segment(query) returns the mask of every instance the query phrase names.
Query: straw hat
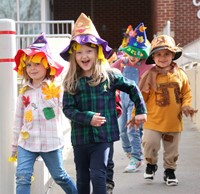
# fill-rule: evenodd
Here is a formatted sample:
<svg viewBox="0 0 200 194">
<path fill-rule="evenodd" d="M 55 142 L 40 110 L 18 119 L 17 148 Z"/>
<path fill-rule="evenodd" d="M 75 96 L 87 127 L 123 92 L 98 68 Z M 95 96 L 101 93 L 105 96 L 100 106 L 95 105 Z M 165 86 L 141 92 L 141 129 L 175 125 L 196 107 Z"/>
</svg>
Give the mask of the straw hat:
<svg viewBox="0 0 200 194">
<path fill-rule="evenodd" d="M 172 60 L 175 60 L 179 58 L 182 54 L 182 48 L 179 47 L 175 45 L 175 41 L 174 40 L 171 36 L 165 35 L 160 35 L 158 36 L 152 40 L 151 44 L 151 48 L 149 56 L 146 61 L 146 64 L 153 64 L 155 63 L 152 57 L 152 54 L 156 52 L 157 51 L 165 49 L 167 49 L 174 53 L 175 53 L 174 59 Z"/>
</svg>

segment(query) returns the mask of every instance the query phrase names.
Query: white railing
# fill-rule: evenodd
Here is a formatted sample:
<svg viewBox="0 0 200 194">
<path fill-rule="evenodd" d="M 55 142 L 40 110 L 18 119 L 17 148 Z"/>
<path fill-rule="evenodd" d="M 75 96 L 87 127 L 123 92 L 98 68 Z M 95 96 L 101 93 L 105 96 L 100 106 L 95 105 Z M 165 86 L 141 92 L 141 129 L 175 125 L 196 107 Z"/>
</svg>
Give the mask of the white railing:
<svg viewBox="0 0 200 194">
<path fill-rule="evenodd" d="M 17 49 L 21 48 L 25 48 L 32 43 L 37 36 L 42 32 L 45 32 L 47 38 L 51 38 L 50 37 L 54 38 L 59 37 L 57 38 L 62 38 L 67 37 L 68 39 L 71 35 L 72 30 L 74 26 L 74 21 L 72 20 L 64 20 L 60 21 L 16 21 L 16 27 Z"/>
</svg>

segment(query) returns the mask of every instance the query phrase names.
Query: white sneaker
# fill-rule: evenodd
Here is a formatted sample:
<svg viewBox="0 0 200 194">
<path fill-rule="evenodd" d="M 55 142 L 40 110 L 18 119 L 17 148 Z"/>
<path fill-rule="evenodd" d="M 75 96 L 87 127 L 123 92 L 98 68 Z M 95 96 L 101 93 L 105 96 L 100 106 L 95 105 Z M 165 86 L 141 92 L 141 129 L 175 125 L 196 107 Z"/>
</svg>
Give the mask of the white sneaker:
<svg viewBox="0 0 200 194">
<path fill-rule="evenodd" d="M 143 162 L 136 159 L 132 157 L 130 160 L 130 161 L 127 167 L 126 167 L 124 172 L 131 173 L 137 172 L 140 168 L 141 167 L 143 166 Z"/>
</svg>

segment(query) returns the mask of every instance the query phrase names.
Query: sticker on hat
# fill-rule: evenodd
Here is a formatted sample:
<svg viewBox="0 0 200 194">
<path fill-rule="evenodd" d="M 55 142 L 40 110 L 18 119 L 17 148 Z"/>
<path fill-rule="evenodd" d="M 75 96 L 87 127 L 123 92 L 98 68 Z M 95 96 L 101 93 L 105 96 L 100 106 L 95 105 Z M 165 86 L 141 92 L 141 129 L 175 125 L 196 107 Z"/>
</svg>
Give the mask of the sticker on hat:
<svg viewBox="0 0 200 194">
<path fill-rule="evenodd" d="M 148 57 L 150 48 L 150 44 L 148 40 L 147 39 L 146 32 L 146 28 L 144 25 L 144 23 L 140 23 L 133 31 L 132 26 L 128 26 L 126 34 L 128 33 L 129 37 L 125 37 L 127 38 L 122 40 L 127 42 L 125 43 L 128 45 L 122 45 L 120 49 L 120 50 L 133 57 L 139 58 L 140 59 L 144 59 Z"/>
<path fill-rule="evenodd" d="M 60 55 L 64 60 L 68 61 L 71 53 L 71 50 L 73 47 L 74 42 L 80 44 L 80 45 L 84 45 L 88 43 L 100 46 L 102 49 L 102 51 L 103 57 L 108 58 L 111 53 L 112 49 L 108 46 L 108 42 L 101 38 L 100 37 L 91 19 L 88 17 L 83 13 L 81 13 L 74 25 L 70 42 L 67 46 L 60 54 Z"/>
<path fill-rule="evenodd" d="M 156 37 L 152 40 L 151 44 L 151 48 L 149 56 L 146 61 L 146 64 L 153 64 L 155 63 L 153 59 L 152 54 L 156 52 L 157 51 L 165 49 L 167 49 L 174 53 L 175 53 L 175 55 L 173 59 L 174 60 L 179 59 L 177 58 L 181 57 L 182 53 L 182 48 L 178 46 L 177 47 L 174 40 L 171 36 L 165 35 L 160 35 Z"/>
<path fill-rule="evenodd" d="M 16 66 L 13 70 L 17 71 L 18 75 L 23 75 L 23 70 L 26 65 L 25 61 L 29 58 L 29 60 L 34 58 L 35 61 L 40 62 L 46 67 L 44 68 L 50 68 L 50 75 L 57 76 L 61 73 L 64 67 L 58 63 L 51 57 L 51 53 L 47 40 L 45 36 L 45 33 L 41 33 L 34 42 L 25 49 L 19 49 L 15 57 L 15 60 Z"/>
</svg>

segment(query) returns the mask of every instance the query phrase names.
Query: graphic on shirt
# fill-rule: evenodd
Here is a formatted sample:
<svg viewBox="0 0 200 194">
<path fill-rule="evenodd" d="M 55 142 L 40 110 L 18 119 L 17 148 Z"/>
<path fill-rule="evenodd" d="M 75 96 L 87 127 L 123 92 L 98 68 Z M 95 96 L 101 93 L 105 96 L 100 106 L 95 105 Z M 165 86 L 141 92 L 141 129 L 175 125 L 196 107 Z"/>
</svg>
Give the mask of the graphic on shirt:
<svg viewBox="0 0 200 194">
<path fill-rule="evenodd" d="M 22 130 L 21 133 L 22 140 L 23 139 L 25 140 L 29 138 L 29 133 L 26 131 Z"/>
<path fill-rule="evenodd" d="M 27 110 L 29 111 L 26 111 L 24 115 L 25 119 L 26 122 L 30 122 L 34 119 L 33 118 L 32 110 Z"/>
<path fill-rule="evenodd" d="M 43 112 L 46 119 L 49 120 L 55 117 L 55 114 L 53 108 L 49 107 L 47 107 L 43 109 Z"/>
<path fill-rule="evenodd" d="M 156 96 L 156 104 L 161 107 L 166 106 L 170 104 L 169 89 L 172 88 L 173 88 L 176 101 L 177 104 L 180 104 L 181 102 L 181 94 L 180 89 L 178 83 L 174 82 L 170 82 L 172 83 L 168 83 L 158 84 L 156 94 L 155 92 Z"/>
<path fill-rule="evenodd" d="M 22 96 L 22 100 L 25 107 L 27 107 L 30 103 L 30 97 L 29 96 L 25 97 L 27 96 Z"/>
<path fill-rule="evenodd" d="M 48 85 L 42 86 L 42 93 L 46 95 L 45 98 L 47 100 L 51 99 L 52 98 L 59 98 L 59 95 L 61 91 L 60 86 L 57 86 L 57 88 L 53 82 L 52 82 Z"/>
</svg>

